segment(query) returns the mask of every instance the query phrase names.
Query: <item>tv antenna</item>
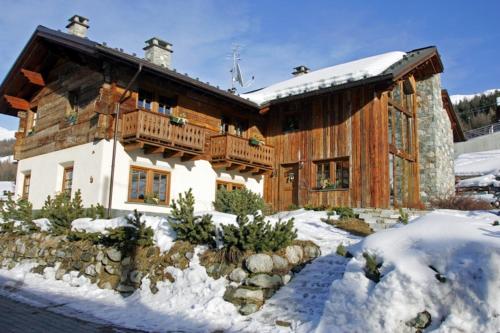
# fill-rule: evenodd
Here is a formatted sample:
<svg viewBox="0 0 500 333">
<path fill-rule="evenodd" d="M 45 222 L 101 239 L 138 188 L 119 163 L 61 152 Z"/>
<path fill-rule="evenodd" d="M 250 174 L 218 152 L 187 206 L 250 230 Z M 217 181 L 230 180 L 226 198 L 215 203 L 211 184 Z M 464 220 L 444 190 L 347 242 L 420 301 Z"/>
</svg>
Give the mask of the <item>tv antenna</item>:
<svg viewBox="0 0 500 333">
<path fill-rule="evenodd" d="M 240 45 L 234 45 L 232 49 L 232 67 L 230 71 L 232 77 L 231 82 L 231 87 L 230 91 L 234 93 L 237 89 L 235 84 L 239 84 L 243 88 L 250 87 L 254 80 L 254 76 L 253 75 L 250 81 L 245 82 L 241 68 L 239 62 L 241 60 L 240 53 Z"/>
</svg>

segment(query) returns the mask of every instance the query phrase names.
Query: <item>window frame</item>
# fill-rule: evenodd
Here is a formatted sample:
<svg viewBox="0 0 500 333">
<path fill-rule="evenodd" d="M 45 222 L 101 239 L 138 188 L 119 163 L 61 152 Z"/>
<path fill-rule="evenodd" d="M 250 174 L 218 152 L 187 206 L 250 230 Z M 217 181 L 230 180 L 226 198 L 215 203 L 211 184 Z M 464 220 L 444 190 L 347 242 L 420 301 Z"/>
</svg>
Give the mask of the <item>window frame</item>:
<svg viewBox="0 0 500 333">
<path fill-rule="evenodd" d="M 325 159 L 313 160 L 314 169 L 312 167 L 313 173 L 314 186 L 313 191 L 345 191 L 350 190 L 351 184 L 350 178 L 351 172 L 350 167 L 351 165 L 349 156 L 345 156 L 343 157 L 329 158 Z M 320 185 L 318 178 L 321 166 L 327 166 L 328 164 L 328 181 L 331 187 Z M 347 178 L 343 176 L 346 169 L 347 171 Z M 344 170 L 341 171 L 340 180 L 339 178 L 339 170 Z M 346 164 L 347 164 L 347 168 L 341 166 Z M 344 186 L 346 179 L 347 181 L 347 186 Z M 324 167 L 323 168 L 323 172 L 324 174 Z M 338 185 L 340 181 L 340 186 Z"/>
<path fill-rule="evenodd" d="M 171 176 L 171 172 L 166 170 L 162 170 L 154 168 L 150 168 L 142 166 L 131 165 L 129 169 L 129 180 L 127 198 L 127 202 L 136 203 L 140 203 L 145 204 L 146 195 L 153 193 L 154 179 L 154 175 L 158 174 L 166 176 L 165 193 L 165 201 L 159 201 L 157 205 L 168 206 L 170 202 L 170 192 Z M 132 190 L 132 172 L 133 170 L 145 172 L 146 176 L 146 181 L 144 193 L 144 198 L 131 198 Z"/>
<path fill-rule="evenodd" d="M 66 188 L 66 183 L 68 180 L 68 173 L 71 172 L 71 176 L 70 180 L 71 184 L 69 188 L 69 196 L 73 195 L 72 194 L 73 188 L 74 170 L 74 166 L 72 165 L 70 166 L 68 166 L 64 167 L 63 172 L 62 187 L 61 191 L 64 192 L 68 192 L 68 188 Z"/>
<path fill-rule="evenodd" d="M 242 190 L 246 188 L 245 184 L 243 183 L 232 181 L 217 179 L 216 182 L 216 191 L 220 190 L 219 189 L 219 186 L 226 186 L 226 191 L 230 192 L 236 190 Z"/>
<path fill-rule="evenodd" d="M 22 193 L 22 198 L 27 200 L 29 199 L 29 195 L 31 183 L 31 172 L 24 174 L 23 184 Z"/>
</svg>

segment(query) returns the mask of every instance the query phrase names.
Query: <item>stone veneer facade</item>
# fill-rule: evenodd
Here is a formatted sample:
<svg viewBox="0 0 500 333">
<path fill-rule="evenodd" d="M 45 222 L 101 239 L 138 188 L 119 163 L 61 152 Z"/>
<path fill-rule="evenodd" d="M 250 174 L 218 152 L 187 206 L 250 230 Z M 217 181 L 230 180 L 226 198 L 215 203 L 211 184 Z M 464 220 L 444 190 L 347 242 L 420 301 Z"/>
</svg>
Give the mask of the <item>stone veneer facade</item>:
<svg viewBox="0 0 500 333">
<path fill-rule="evenodd" d="M 454 193 L 454 159 L 453 136 L 451 123 L 446 111 L 443 106 L 441 91 L 441 82 L 440 75 L 436 74 L 424 80 L 417 82 L 417 114 L 419 149 L 420 175 L 420 191 L 421 199 L 424 204 L 428 204 L 430 199 L 450 195 Z"/>
</svg>

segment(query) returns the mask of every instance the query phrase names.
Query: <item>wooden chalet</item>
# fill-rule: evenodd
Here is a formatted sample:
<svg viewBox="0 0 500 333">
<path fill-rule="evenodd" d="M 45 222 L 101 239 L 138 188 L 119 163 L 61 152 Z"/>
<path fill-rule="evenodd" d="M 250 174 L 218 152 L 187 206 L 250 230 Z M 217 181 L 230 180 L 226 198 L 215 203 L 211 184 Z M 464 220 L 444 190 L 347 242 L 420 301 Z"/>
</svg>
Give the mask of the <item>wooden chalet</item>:
<svg viewBox="0 0 500 333">
<path fill-rule="evenodd" d="M 418 207 L 422 205 L 420 194 L 419 132 L 426 129 L 419 129 L 419 98 L 425 98 L 418 84 L 442 72 L 443 66 L 436 48 L 430 47 L 390 56 L 394 58 L 384 69 L 309 89 L 297 90 L 265 99 L 263 94 L 274 86 L 240 96 L 178 72 L 170 67 L 171 45 L 157 38 L 147 41 L 146 60 L 85 38 L 88 19 L 77 16 L 70 19 L 69 34 L 41 26 L 37 28 L 0 87 L 0 113 L 19 117 L 19 128 L 16 134 L 15 157 L 19 162 L 17 193 L 37 202 L 42 199 L 29 191 L 38 181 L 34 175 L 35 168 L 46 168 L 53 160 L 59 169 L 53 182 L 59 184 L 47 187 L 49 176 L 38 185 L 46 190 L 43 196 L 62 190 L 81 188 L 86 202 L 108 204 L 110 175 L 117 196 L 111 205 L 118 210 L 137 208 L 136 204 L 144 202 L 148 192 L 155 194 L 156 203 L 168 205 L 170 199 L 187 188 L 191 177 L 203 180 L 205 174 L 211 179 L 213 190 L 198 189 L 199 196 L 207 195 L 205 202 L 212 202 L 216 188 L 234 189 L 248 187 L 263 195 L 266 201 L 281 210 L 294 206 L 312 205 L 366 207 Z M 102 148 L 102 154 L 95 147 L 113 142 L 116 128 L 119 145 L 117 166 L 120 170 L 114 179 L 109 146 Z M 315 80 L 315 73 L 301 67 L 290 82 Z M 76 162 L 82 145 L 93 145 L 84 162 Z M 79 166 L 92 161 L 102 166 L 92 173 Z M 205 168 L 198 175 L 194 171 L 198 166 Z M 381 57 L 378 65 L 389 57 Z M 182 173 L 173 169 L 184 167 Z M 149 205 L 138 209 L 148 210 Z M 461 133 L 454 127 L 457 136 Z"/>
</svg>

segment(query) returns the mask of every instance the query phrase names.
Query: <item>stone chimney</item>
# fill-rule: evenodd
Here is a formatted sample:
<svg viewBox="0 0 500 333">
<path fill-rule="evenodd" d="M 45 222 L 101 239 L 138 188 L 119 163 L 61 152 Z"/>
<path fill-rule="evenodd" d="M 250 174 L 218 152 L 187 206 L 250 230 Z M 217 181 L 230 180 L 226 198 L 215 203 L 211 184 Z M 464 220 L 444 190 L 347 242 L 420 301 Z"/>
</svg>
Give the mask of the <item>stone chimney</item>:
<svg viewBox="0 0 500 333">
<path fill-rule="evenodd" d="M 148 45 L 142 49 L 145 50 L 145 59 L 157 65 L 171 69 L 171 59 L 173 51 L 172 48 L 172 44 L 162 40 L 156 37 L 154 37 L 144 42 Z"/>
<path fill-rule="evenodd" d="M 310 70 L 309 68 L 304 65 L 300 65 L 300 66 L 294 68 L 294 72 L 291 73 L 295 76 L 299 76 L 305 74 L 307 74 Z"/>
<path fill-rule="evenodd" d="M 88 28 L 89 28 L 89 19 L 86 18 L 79 15 L 74 15 L 67 21 L 71 22 L 65 27 L 68 29 L 68 33 L 84 38 L 86 37 Z"/>
</svg>

